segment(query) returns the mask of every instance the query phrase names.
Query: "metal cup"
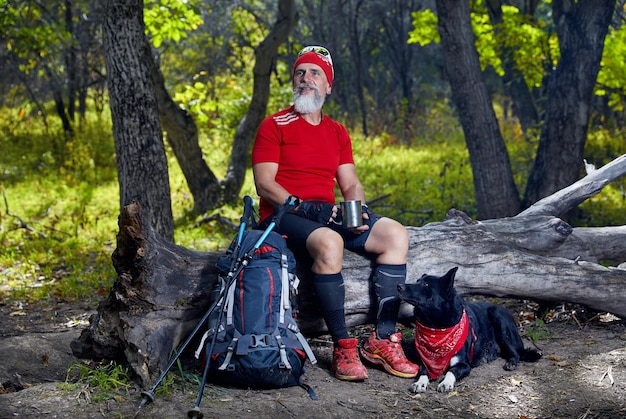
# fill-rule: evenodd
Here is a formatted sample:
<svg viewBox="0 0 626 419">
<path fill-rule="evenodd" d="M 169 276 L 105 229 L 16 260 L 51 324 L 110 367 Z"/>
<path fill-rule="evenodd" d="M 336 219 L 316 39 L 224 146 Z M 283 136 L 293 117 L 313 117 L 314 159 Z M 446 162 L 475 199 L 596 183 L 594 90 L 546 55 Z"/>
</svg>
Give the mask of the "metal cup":
<svg viewBox="0 0 626 419">
<path fill-rule="evenodd" d="M 361 226 L 363 222 L 362 217 L 362 206 L 360 200 L 352 200 L 340 203 L 342 211 L 342 223 L 343 227 L 348 228 L 353 228 Z"/>
</svg>

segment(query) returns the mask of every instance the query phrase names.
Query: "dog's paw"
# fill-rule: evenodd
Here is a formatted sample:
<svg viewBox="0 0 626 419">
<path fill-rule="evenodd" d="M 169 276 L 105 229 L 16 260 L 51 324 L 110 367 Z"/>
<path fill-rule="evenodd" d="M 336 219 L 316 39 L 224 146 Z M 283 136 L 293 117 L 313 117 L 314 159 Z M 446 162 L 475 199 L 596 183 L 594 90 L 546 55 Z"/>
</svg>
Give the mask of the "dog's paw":
<svg viewBox="0 0 626 419">
<path fill-rule="evenodd" d="M 507 371 L 512 371 L 516 369 L 518 365 L 518 360 L 514 359 L 510 359 L 504 364 L 503 369 Z"/>
<path fill-rule="evenodd" d="M 454 388 L 455 382 L 456 384 L 456 379 L 454 375 L 450 372 L 447 372 L 444 378 L 439 384 L 437 387 L 437 391 L 440 392 L 451 392 Z"/>
<path fill-rule="evenodd" d="M 412 384 L 411 389 L 414 393 L 421 393 L 426 392 L 429 381 L 429 379 L 427 375 L 421 375 L 418 380 Z"/>
</svg>

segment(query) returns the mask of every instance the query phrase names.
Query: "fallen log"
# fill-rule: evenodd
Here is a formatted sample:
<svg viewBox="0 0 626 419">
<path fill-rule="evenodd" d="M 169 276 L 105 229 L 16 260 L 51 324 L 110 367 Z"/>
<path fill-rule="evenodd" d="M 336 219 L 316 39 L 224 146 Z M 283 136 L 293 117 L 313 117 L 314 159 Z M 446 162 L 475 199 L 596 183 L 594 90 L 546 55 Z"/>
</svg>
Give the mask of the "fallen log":
<svg viewBox="0 0 626 419">
<path fill-rule="evenodd" d="M 111 257 L 118 276 L 106 300 L 101 303 L 80 338 L 71 343 L 72 352 L 79 358 L 108 359 L 129 364 L 140 379 L 142 385 L 147 386 L 164 369 L 170 356 L 178 344 L 182 342 L 210 305 L 210 291 L 217 281 L 216 261 L 220 254 L 191 251 L 161 238 L 143 218 L 140 206 L 135 202 L 124 207 L 119 217 L 119 231 L 117 237 L 117 247 Z"/>
<path fill-rule="evenodd" d="M 538 202 L 534 215 L 522 214 L 516 217 L 478 222 L 459 211 L 451 210 L 446 221 L 408 228 L 410 237 L 407 282 L 413 282 L 424 273 L 442 274 L 454 266 L 460 266 L 455 283 L 461 294 L 478 294 L 544 301 L 577 303 L 599 311 L 609 312 L 626 319 L 626 270 L 601 266 L 590 259 L 603 259 L 608 255 L 617 262 L 624 262 L 626 255 L 625 227 L 606 227 L 601 230 L 587 229 L 574 229 L 553 215 L 554 202 L 550 201 L 549 210 L 543 210 Z M 222 253 L 193 251 L 164 240 L 156 234 L 145 220 L 137 202 L 124 207 L 120 215 L 116 249 L 112 258 L 118 277 L 107 299 L 101 303 L 80 338 L 72 343 L 72 350 L 77 357 L 112 359 L 127 363 L 138 375 L 143 386 L 148 387 L 164 368 L 177 345 L 184 340 L 211 304 L 210 293 L 217 281 L 215 262 Z M 348 326 L 373 323 L 373 295 L 370 286 L 371 264 L 368 259 L 346 251 L 343 271 L 346 290 L 346 312 Z M 300 262 L 297 273 L 303 279 L 300 291 L 300 313 L 298 323 L 304 334 L 310 336 L 325 332 L 324 325 L 316 308 L 306 264 Z M 559 203 L 561 210 L 571 209 L 563 202 L 580 203 L 576 190 L 572 187 Z M 588 245 L 584 253 L 581 246 L 567 245 L 572 236 Z M 401 321 L 410 317 L 410 307 L 402 306 Z M 588 194 L 590 188 L 584 187 L 581 193 Z"/>
</svg>

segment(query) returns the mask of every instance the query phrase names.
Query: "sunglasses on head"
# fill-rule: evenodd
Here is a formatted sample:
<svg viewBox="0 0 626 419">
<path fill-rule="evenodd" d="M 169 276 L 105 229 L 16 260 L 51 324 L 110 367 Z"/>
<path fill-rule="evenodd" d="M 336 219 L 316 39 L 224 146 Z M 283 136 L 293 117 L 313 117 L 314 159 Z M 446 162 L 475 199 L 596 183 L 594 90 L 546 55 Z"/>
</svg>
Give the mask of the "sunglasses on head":
<svg viewBox="0 0 626 419">
<path fill-rule="evenodd" d="M 330 62 L 331 66 L 332 64 L 332 60 L 330 52 L 324 47 L 320 46 L 307 46 L 302 49 L 298 54 L 298 56 L 300 56 L 309 52 L 314 52 L 324 59 Z"/>
</svg>

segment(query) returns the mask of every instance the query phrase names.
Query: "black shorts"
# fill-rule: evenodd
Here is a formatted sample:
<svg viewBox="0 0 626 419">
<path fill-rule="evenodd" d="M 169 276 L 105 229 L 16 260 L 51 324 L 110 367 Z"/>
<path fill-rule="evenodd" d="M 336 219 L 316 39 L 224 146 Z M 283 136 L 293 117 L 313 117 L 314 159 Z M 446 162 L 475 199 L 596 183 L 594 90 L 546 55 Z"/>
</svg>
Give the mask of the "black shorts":
<svg viewBox="0 0 626 419">
<path fill-rule="evenodd" d="M 369 219 L 363 220 L 364 224 L 368 225 L 369 229 L 360 234 L 356 234 L 339 224 L 331 222 L 328 224 L 323 224 L 303 217 L 294 212 L 286 213 L 282 218 L 279 225 L 273 229 L 285 237 L 289 248 L 296 253 L 306 252 L 306 240 L 313 231 L 319 228 L 326 227 L 330 228 L 340 234 L 344 241 L 344 247 L 349 250 L 361 254 L 366 254 L 365 245 L 371 231 L 372 227 L 381 217 L 380 215 L 368 210 Z M 259 224 L 259 228 L 266 229 L 270 222 L 270 217 Z"/>
</svg>

